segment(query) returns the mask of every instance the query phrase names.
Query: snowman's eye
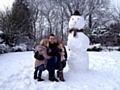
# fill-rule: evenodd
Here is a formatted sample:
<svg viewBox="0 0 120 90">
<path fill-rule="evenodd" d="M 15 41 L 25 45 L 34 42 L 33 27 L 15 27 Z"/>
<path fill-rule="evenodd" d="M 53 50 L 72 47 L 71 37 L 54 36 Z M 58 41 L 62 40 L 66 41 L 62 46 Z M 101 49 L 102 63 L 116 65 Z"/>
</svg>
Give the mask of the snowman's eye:
<svg viewBox="0 0 120 90">
<path fill-rule="evenodd" d="M 76 19 L 79 20 L 79 18 Z"/>
<path fill-rule="evenodd" d="M 74 20 L 74 18 L 71 19 Z"/>
</svg>

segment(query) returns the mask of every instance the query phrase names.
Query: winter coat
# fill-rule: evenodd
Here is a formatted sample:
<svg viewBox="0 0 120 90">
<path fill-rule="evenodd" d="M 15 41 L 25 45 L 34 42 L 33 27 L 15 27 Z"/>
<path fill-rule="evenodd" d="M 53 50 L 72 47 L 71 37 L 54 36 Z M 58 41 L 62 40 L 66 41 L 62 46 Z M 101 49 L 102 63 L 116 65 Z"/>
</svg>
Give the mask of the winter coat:
<svg viewBox="0 0 120 90">
<path fill-rule="evenodd" d="M 36 51 L 34 57 L 36 59 L 40 60 L 44 60 L 44 59 L 43 55 L 39 55 L 39 53 L 40 52 Z"/>
<path fill-rule="evenodd" d="M 63 52 L 65 53 L 65 50 L 62 46 L 62 48 L 60 48 L 60 50 L 58 51 Z M 65 56 L 60 55 L 62 56 L 61 57 L 60 61 L 61 61 L 65 60 Z"/>
<path fill-rule="evenodd" d="M 61 62 L 61 54 L 60 56 L 61 48 L 60 50 L 57 46 L 54 50 L 55 56 L 57 56 L 59 62 L 60 60 Z M 64 58 L 67 58 L 67 52 L 65 47 L 63 47 L 65 55 L 64 54 Z"/>
<path fill-rule="evenodd" d="M 36 60 L 35 60 L 35 67 L 41 66 L 40 65 L 44 64 L 45 69 L 47 65 L 47 61 L 48 61 L 48 59 L 52 58 L 51 57 L 47 55 L 47 48 L 43 46 L 40 46 L 40 45 L 38 46 L 38 56 L 36 54 L 37 58 L 35 56 Z M 41 59 L 41 60 L 38 60 Z M 39 58 L 38 57 L 39 57 Z"/>
<path fill-rule="evenodd" d="M 64 45 L 64 49 L 65 55 L 64 55 L 66 59 L 68 58 L 67 53 L 65 46 Z"/>
<path fill-rule="evenodd" d="M 47 54 L 50 56 L 55 56 L 55 52 L 54 51 L 56 46 L 57 48 L 57 44 L 55 43 L 51 44 L 49 41 L 49 48 L 51 49 L 51 53 Z"/>
<path fill-rule="evenodd" d="M 57 56 L 57 62 L 56 69 L 60 68 L 59 67 L 59 63 L 61 60 L 61 54 L 60 56 L 61 48 L 60 50 L 57 46 L 54 50 L 55 56 Z M 65 52 L 64 58 L 67 58 L 67 52 L 65 47 L 63 47 L 64 49 L 64 54 Z M 62 59 L 62 61 L 63 61 L 63 60 Z"/>
</svg>

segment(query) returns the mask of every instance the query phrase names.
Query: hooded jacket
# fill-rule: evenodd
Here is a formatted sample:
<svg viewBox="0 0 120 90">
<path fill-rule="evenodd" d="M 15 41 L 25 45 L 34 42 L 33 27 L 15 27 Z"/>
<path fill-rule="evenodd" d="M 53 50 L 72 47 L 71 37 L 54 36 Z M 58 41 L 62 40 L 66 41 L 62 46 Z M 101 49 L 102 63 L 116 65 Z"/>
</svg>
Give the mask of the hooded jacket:
<svg viewBox="0 0 120 90">
<path fill-rule="evenodd" d="M 46 68 L 48 59 L 52 58 L 51 57 L 47 55 L 47 48 L 44 46 L 40 46 L 39 44 L 38 49 L 38 56 L 36 57 L 42 57 L 40 58 L 36 58 L 35 65 L 35 67 L 37 67 L 43 64 L 44 64 L 45 69 Z M 43 60 L 38 60 L 41 59 Z"/>
</svg>

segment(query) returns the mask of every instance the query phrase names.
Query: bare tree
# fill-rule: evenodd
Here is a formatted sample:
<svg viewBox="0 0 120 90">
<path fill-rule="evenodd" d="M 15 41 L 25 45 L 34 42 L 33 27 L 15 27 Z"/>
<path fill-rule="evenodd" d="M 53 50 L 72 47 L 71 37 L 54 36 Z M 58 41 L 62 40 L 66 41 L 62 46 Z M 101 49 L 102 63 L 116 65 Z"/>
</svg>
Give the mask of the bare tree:
<svg viewBox="0 0 120 90">
<path fill-rule="evenodd" d="M 34 40 L 33 48 L 35 48 L 37 44 L 37 28 L 36 30 L 37 26 L 36 28 L 36 23 L 38 19 L 39 15 L 38 17 L 39 13 L 40 10 L 38 9 L 40 8 L 40 4 L 38 4 L 42 2 L 41 1 L 35 0 L 28 0 L 29 2 L 29 7 L 31 11 L 30 13 L 31 15 L 30 19 L 31 19 L 32 26 L 33 30 L 33 32 L 32 36 Z"/>
<path fill-rule="evenodd" d="M 110 27 L 109 32 L 113 38 L 111 39 L 114 39 L 114 45 L 115 45 L 119 46 L 120 44 L 120 7 L 116 7 L 118 8 L 114 8 L 114 13 L 112 13 L 113 17 L 113 21 L 115 21 L 111 23 L 109 29 Z"/>
<path fill-rule="evenodd" d="M 37 34 L 37 36 L 37 37 L 46 36 L 50 33 L 54 33 L 57 37 L 58 38 L 62 38 L 63 40 L 67 40 L 68 30 L 68 22 L 70 18 L 71 14 L 73 14 L 75 10 L 77 10 L 81 13 L 80 14 L 84 16 L 87 22 L 86 23 L 86 28 L 91 35 L 92 31 L 99 27 L 106 26 L 107 24 L 111 19 L 108 18 L 111 18 L 110 12 L 108 7 L 109 3 L 109 0 L 44 0 L 41 4 L 41 0 L 40 1 L 38 0 L 37 3 L 39 3 L 38 9 L 39 11 L 38 17 L 36 23 L 36 27 L 38 31 L 37 32 L 38 34 L 39 31 L 40 35 Z M 32 0 L 31 1 L 32 3 Z M 109 17 L 106 17 L 107 16 Z"/>
</svg>

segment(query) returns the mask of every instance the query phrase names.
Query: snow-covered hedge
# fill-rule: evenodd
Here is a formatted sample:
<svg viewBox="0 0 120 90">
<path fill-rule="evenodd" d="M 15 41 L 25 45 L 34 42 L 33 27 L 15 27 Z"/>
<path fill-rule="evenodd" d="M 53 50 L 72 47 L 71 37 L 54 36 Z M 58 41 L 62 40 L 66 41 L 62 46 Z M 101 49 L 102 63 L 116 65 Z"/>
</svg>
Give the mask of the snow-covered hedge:
<svg viewBox="0 0 120 90">
<path fill-rule="evenodd" d="M 20 45 L 13 47 L 12 46 L 12 51 L 15 52 L 23 51 L 27 51 L 27 46 L 24 44 L 20 44 Z"/>
<path fill-rule="evenodd" d="M 115 51 L 113 50 L 117 51 L 120 51 L 120 46 L 107 46 L 109 47 L 104 47 L 104 50 L 107 51 Z"/>
<path fill-rule="evenodd" d="M 90 45 L 87 51 L 102 51 L 103 48 L 102 48 L 101 44 L 93 44 L 95 45 Z"/>
<path fill-rule="evenodd" d="M 5 44 L 0 44 L 0 52 L 1 54 L 4 53 L 10 52 L 11 50 L 9 46 Z"/>
<path fill-rule="evenodd" d="M 100 44 L 93 44 L 95 45 L 90 45 L 87 51 L 100 51 L 104 50 L 105 51 L 120 51 L 120 46 L 115 47 L 117 46 L 103 46 Z"/>
<path fill-rule="evenodd" d="M 14 47 L 11 47 L 5 44 L 0 44 L 0 54 L 6 53 L 9 52 L 14 52 L 27 51 L 27 46 L 25 44 L 21 44 Z"/>
</svg>

